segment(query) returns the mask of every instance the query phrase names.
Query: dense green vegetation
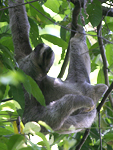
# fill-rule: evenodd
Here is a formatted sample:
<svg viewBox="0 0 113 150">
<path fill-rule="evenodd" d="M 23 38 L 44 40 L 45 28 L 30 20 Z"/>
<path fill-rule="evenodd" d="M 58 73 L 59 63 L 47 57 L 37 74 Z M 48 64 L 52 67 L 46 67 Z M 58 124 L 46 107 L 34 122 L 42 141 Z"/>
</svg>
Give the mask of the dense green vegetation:
<svg viewBox="0 0 113 150">
<path fill-rule="evenodd" d="M 53 133 L 55 132 L 43 122 L 36 123 L 32 122 L 26 124 L 22 134 L 16 134 L 14 128 L 14 122 L 19 117 L 17 116 L 22 116 L 24 109 L 24 96 L 22 86 L 28 91 L 30 97 L 32 93 L 32 95 L 43 105 L 45 105 L 44 98 L 39 88 L 32 78 L 26 75 L 19 69 L 14 57 L 14 50 L 9 23 L 8 4 L 7 0 L 0 0 L 0 150 L 45 150 L 43 149 L 51 150 L 74 150 L 76 146 L 81 140 L 83 136 L 84 132 L 68 135 L 60 135 L 57 133 Z M 93 0 L 93 2 L 88 1 L 84 7 L 82 8 L 78 18 L 78 24 L 85 25 L 86 32 L 87 36 L 87 44 L 89 49 L 91 60 L 91 80 L 92 84 L 103 83 L 110 85 L 113 80 L 113 7 L 113 0 L 109 1 L 101 0 Z M 38 0 L 36 3 L 29 0 L 26 3 L 26 9 L 31 28 L 30 29 L 30 38 L 31 44 L 33 48 L 38 44 L 44 42 L 52 47 L 56 45 L 61 54 L 60 58 L 57 58 L 57 62 L 58 64 L 54 64 L 61 66 L 64 60 L 70 37 L 70 25 L 72 18 L 72 12 L 74 7 L 73 0 L 70 2 L 66 0 Z M 99 150 L 103 148 L 103 150 L 112 150 L 113 148 L 113 97 L 111 92 L 110 98 L 109 96 L 101 110 L 100 115 L 100 121 L 98 121 L 98 116 L 91 128 L 89 135 L 81 149 L 82 150 Z M 45 136 L 40 131 L 40 127 L 39 123 L 40 124 L 46 127 L 50 133 Z M 103 35 L 97 34 L 100 29 Z M 60 71 L 60 67 L 58 71 L 54 73 L 58 75 Z M 99 25 L 102 21 L 102 30 Z M 102 44 L 98 42 L 100 36 L 101 36 L 100 40 Z M 98 128 L 100 123 L 100 129 Z M 99 134 L 99 130 L 101 131 Z"/>
</svg>

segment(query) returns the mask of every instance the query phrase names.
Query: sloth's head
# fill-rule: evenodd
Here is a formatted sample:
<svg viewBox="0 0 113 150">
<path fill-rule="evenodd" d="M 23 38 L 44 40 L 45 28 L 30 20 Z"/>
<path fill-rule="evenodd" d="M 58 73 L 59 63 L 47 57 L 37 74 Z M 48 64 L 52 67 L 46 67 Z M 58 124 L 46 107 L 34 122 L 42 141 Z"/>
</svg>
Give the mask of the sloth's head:
<svg viewBox="0 0 113 150">
<path fill-rule="evenodd" d="M 54 53 L 50 47 L 42 43 L 38 45 L 37 45 L 35 49 L 28 55 L 22 59 L 21 60 L 19 63 L 19 67 L 28 75 L 29 75 L 34 79 L 38 81 L 40 81 L 46 76 L 54 61 Z"/>
<path fill-rule="evenodd" d="M 37 45 L 35 49 L 34 50 L 34 60 L 37 65 L 41 68 L 43 72 L 48 73 L 49 70 L 53 64 L 54 60 L 54 53 L 52 49 L 48 46 L 43 43 L 42 43 L 38 45 Z"/>
</svg>

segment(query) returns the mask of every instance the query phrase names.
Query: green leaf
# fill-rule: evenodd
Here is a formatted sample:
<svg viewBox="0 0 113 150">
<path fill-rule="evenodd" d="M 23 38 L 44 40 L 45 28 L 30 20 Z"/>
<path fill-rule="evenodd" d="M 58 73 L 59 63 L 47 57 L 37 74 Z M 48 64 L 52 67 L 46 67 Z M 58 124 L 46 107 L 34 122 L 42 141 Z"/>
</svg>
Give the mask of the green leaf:
<svg viewBox="0 0 113 150">
<path fill-rule="evenodd" d="M 113 62 L 109 67 L 110 70 L 113 69 Z"/>
<path fill-rule="evenodd" d="M 109 22 L 111 23 L 107 23 L 107 27 L 112 31 L 113 31 L 113 22 Z"/>
<path fill-rule="evenodd" d="M 83 7 L 81 10 L 81 13 L 79 13 L 78 18 L 78 24 L 82 25 L 83 27 L 83 23 L 88 24 L 89 22 L 89 18 L 88 20 L 87 12 L 86 14 Z"/>
<path fill-rule="evenodd" d="M 88 49 L 91 50 L 98 48 L 99 46 L 98 42 L 95 43 Z"/>
<path fill-rule="evenodd" d="M 87 11 L 87 12 L 89 16 L 89 18 L 88 18 L 91 23 L 93 26 L 93 27 L 97 26 L 100 22 L 102 18 L 102 13 L 101 2 L 98 0 L 93 0 L 93 1 L 89 6 L 88 4 Z"/>
<path fill-rule="evenodd" d="M 68 44 L 63 40 L 58 37 L 57 37 L 53 35 L 48 34 L 45 34 L 41 35 L 41 37 L 54 44 L 55 45 L 59 45 L 57 46 L 64 48 L 62 49 L 67 49 Z"/>
<path fill-rule="evenodd" d="M 47 0 L 47 1 L 44 5 L 50 9 L 54 12 L 58 13 L 59 11 L 60 1 L 56 0 Z"/>
<path fill-rule="evenodd" d="M 9 111 L 9 110 L 13 112 L 14 112 L 14 109 L 16 112 L 15 107 L 14 103 L 13 103 L 9 101 L 8 101 L 6 102 L 1 105 L 0 106 L 0 110 L 2 110 Z M 4 112 L 4 114 L 5 114 L 7 115 L 3 117 L 7 117 L 6 116 L 8 117 L 7 113 Z"/>
<path fill-rule="evenodd" d="M 52 128 L 46 124 L 46 123 L 42 121 L 38 121 L 39 124 L 44 127 L 50 132 L 53 132 Z"/>
<path fill-rule="evenodd" d="M 107 150 L 113 150 L 112 148 L 113 147 L 107 144 Z M 112 145 L 113 145 L 113 144 L 112 143 Z"/>
<path fill-rule="evenodd" d="M 25 134 L 29 134 L 30 133 L 34 135 L 34 133 L 35 135 L 37 131 L 38 133 L 41 129 L 39 124 L 35 122 L 29 122 L 27 123 L 26 123 L 24 128 L 23 131 Z"/>
<path fill-rule="evenodd" d="M 29 81 L 28 75 L 27 75 L 19 68 L 18 67 L 18 72 L 21 74 L 24 79 L 25 80 L 20 81 L 22 82 L 25 89 L 29 94 L 30 99 L 31 98 L 32 90 L 31 89 L 31 85 Z"/>
<path fill-rule="evenodd" d="M 86 37 L 86 42 L 89 50 L 90 46 L 91 48 L 91 43 L 88 37 Z"/>
<path fill-rule="evenodd" d="M 8 73 L 1 76 L 0 77 L 0 82 L 5 85 L 10 84 L 14 85 L 18 85 L 20 82 L 24 81 L 24 78 L 20 72 L 16 71 L 9 71 Z"/>
<path fill-rule="evenodd" d="M 43 148 L 38 146 L 39 145 L 32 143 L 30 140 L 29 142 L 32 147 L 32 150 L 43 150 Z M 44 148 L 45 150 L 45 147 Z"/>
<path fill-rule="evenodd" d="M 6 86 L 0 83 L 0 101 L 3 99 L 6 88 Z"/>
<path fill-rule="evenodd" d="M 5 36 L 6 37 L 7 36 L 11 36 L 11 34 L 7 33 L 3 33 L 1 34 L 0 35 L 0 39 Z"/>
<path fill-rule="evenodd" d="M 22 142 L 25 143 L 25 137 L 23 135 L 17 134 L 12 136 L 11 136 L 9 140 L 7 146 L 8 144 L 8 150 L 16 150 L 16 147 L 20 145 L 19 144 Z"/>
<path fill-rule="evenodd" d="M 7 48 L 13 51 L 14 51 L 13 43 L 11 35 L 9 36 L 11 37 L 7 37 L 7 36 L 1 39 L 0 38 L 0 43 L 6 47 L 9 47 Z"/>
<path fill-rule="evenodd" d="M 30 36 L 33 46 L 36 47 L 39 43 L 38 42 L 39 32 L 38 27 L 36 23 L 33 19 L 29 18 L 30 28 Z"/>
<path fill-rule="evenodd" d="M 50 15 L 44 11 L 43 7 L 37 2 L 33 2 L 35 3 L 32 3 L 32 7 L 30 4 L 30 8 L 31 16 L 35 18 L 40 25 L 42 25 L 42 27 L 43 27 L 48 24 L 52 24 L 54 22 L 54 18 L 53 20 Z M 51 18 L 52 22 L 50 20 Z"/>
<path fill-rule="evenodd" d="M 18 111 L 19 116 L 22 116 L 24 111 L 25 103 L 24 94 L 23 89 L 21 84 L 19 84 L 16 86 L 10 85 L 10 89 L 12 93 L 13 99 L 19 103 L 22 109 Z"/>
<path fill-rule="evenodd" d="M 8 150 L 7 147 L 8 146 L 4 143 L 1 143 L 0 141 L 0 150 Z"/>
<path fill-rule="evenodd" d="M 94 56 L 98 56 L 96 55 L 100 54 L 100 50 L 98 48 L 99 46 L 97 41 L 96 43 L 92 45 L 89 49 L 90 53 L 94 55 Z"/>
<path fill-rule="evenodd" d="M 111 44 L 107 44 L 105 48 L 106 50 L 106 54 L 107 60 L 110 66 L 113 62 L 113 45 Z"/>
<path fill-rule="evenodd" d="M 31 147 L 25 147 L 20 149 L 18 150 L 35 150 Z"/>
<path fill-rule="evenodd" d="M 113 141 L 113 131 L 112 131 L 108 132 L 108 133 L 104 135 L 104 139 L 107 141 Z"/>
<path fill-rule="evenodd" d="M 33 96 L 34 97 L 35 97 L 40 104 L 44 106 L 45 106 L 45 100 L 43 95 L 39 87 L 35 81 L 29 76 L 28 77 L 31 87 L 31 92 Z"/>
<path fill-rule="evenodd" d="M 13 54 L 14 53 L 11 53 L 9 49 L 3 45 L 1 44 L 0 43 L 0 48 L 1 52 L 2 60 L 4 64 L 5 65 L 10 69 L 14 69 L 14 64 L 13 66 L 12 59 L 15 63 L 15 60 Z"/>
<path fill-rule="evenodd" d="M 41 137 L 47 149 L 47 150 L 51 150 L 50 147 L 49 143 L 46 138 L 45 135 L 40 132 L 35 133 L 40 137 Z"/>
<path fill-rule="evenodd" d="M 103 70 L 104 69 L 100 69 L 98 74 L 97 81 L 98 85 L 100 83 L 105 83 L 104 75 Z"/>
<path fill-rule="evenodd" d="M 0 135 L 6 135 L 14 133 L 12 132 L 11 131 L 4 128 L 0 127 Z"/>
<path fill-rule="evenodd" d="M 60 29 L 60 36 L 62 39 L 62 40 L 66 41 L 66 29 L 62 27 Z"/>
</svg>

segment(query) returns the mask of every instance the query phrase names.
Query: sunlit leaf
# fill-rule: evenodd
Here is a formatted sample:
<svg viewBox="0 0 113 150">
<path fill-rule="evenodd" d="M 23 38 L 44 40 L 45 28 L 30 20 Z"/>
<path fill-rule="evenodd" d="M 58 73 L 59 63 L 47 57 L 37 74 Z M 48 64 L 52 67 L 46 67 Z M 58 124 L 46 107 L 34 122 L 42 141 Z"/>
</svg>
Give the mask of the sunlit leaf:
<svg viewBox="0 0 113 150">
<path fill-rule="evenodd" d="M 110 66 L 113 62 L 113 44 L 107 44 L 105 48 L 106 50 L 106 55 L 108 63 Z"/>
<path fill-rule="evenodd" d="M 25 134 L 29 134 L 30 133 L 34 135 L 35 134 L 37 134 L 35 133 L 40 131 L 40 129 L 41 129 L 39 124 L 35 122 L 30 122 L 26 123 L 24 128 L 23 131 Z"/>
<path fill-rule="evenodd" d="M 59 11 L 60 1 L 56 0 L 47 0 L 47 1 L 44 5 L 50 9 L 54 12 L 58 13 Z"/>
<path fill-rule="evenodd" d="M 57 37 L 53 35 L 48 34 L 44 34 L 42 35 L 41 36 L 41 37 L 54 44 L 59 46 L 60 47 L 64 48 L 62 49 L 67 49 L 68 44 L 63 40 L 58 37 Z"/>
<path fill-rule="evenodd" d="M 35 133 L 40 137 L 41 137 L 47 149 L 47 150 L 51 150 L 50 147 L 50 146 L 47 140 L 44 135 L 45 134 L 43 134 L 40 132 Z"/>
<path fill-rule="evenodd" d="M 39 124 L 44 127 L 50 132 L 53 132 L 52 128 L 46 124 L 46 123 L 42 121 L 38 121 Z"/>
<path fill-rule="evenodd" d="M 24 78 L 21 73 L 20 73 L 16 71 L 9 71 L 8 73 L 0 76 L 0 82 L 5 85 L 10 84 L 14 85 L 18 85 L 20 82 L 24 81 Z"/>
<path fill-rule="evenodd" d="M 42 27 L 43 27 L 48 24 L 50 24 L 54 22 L 54 19 L 51 18 L 50 14 L 48 14 L 48 13 L 44 11 L 43 7 L 37 2 L 33 2 L 35 3 L 32 3 L 32 7 L 30 4 L 30 9 L 31 15 L 32 17 L 36 17 L 34 18 L 38 20 L 36 21 L 40 24 L 38 25 L 42 25 Z M 50 21 L 51 19 L 52 21 L 53 22 Z"/>
<path fill-rule="evenodd" d="M 105 83 L 104 72 L 103 74 L 103 69 L 100 69 L 98 75 L 97 79 L 97 83 Z"/>
</svg>

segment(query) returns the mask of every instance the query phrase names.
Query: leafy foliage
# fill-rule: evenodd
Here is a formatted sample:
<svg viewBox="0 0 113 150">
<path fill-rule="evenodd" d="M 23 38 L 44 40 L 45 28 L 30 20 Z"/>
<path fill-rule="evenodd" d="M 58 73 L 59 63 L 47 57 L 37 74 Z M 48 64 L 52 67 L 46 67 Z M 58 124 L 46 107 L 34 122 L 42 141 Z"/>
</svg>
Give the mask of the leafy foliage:
<svg viewBox="0 0 113 150">
<path fill-rule="evenodd" d="M 56 133 L 47 125 L 43 122 L 39 122 L 39 124 L 35 122 L 30 122 L 26 124 L 23 130 L 23 134 L 15 134 L 14 130 L 13 121 L 16 121 L 17 117 L 22 115 L 24 111 L 24 104 L 25 106 L 23 87 L 29 94 L 29 96 L 33 95 L 41 105 L 45 105 L 44 98 L 39 88 L 32 78 L 26 75 L 19 69 L 14 57 L 14 51 L 12 39 L 11 34 L 9 27 L 9 20 L 8 9 L 2 10 L 6 7 L 8 7 L 7 0 L 0 0 L 0 61 L 0 126 L 0 149 L 5 150 L 45 150 L 43 149 L 52 150 L 54 149 L 59 150 L 63 149 L 68 150 L 74 150 L 77 144 L 79 143 L 83 136 L 83 133 L 80 133 L 68 135 L 60 135 Z M 64 60 L 66 50 L 68 46 L 70 30 L 70 25 L 72 12 L 74 5 L 65 0 L 44 0 L 42 1 L 36 2 L 26 5 L 26 8 L 31 28 L 30 31 L 30 38 L 31 44 L 33 48 L 39 43 L 46 42 L 52 45 L 56 45 L 62 49 L 61 60 Z M 101 58 L 100 49 L 94 28 L 99 24 L 102 19 L 102 6 L 101 2 L 97 0 L 93 0 L 93 2 L 88 1 L 86 8 L 82 8 L 78 19 L 78 24 L 85 24 L 88 32 L 85 32 L 88 34 L 87 39 L 87 43 L 89 50 L 91 58 L 91 80 L 93 84 L 101 83 L 105 83 L 105 80 L 103 70 L 103 63 Z M 103 150 L 109 150 L 113 149 L 113 113 L 110 102 L 108 100 L 101 111 L 101 120 L 102 144 Z M 107 41 L 113 42 L 113 17 L 104 16 L 103 23 L 102 34 L 105 39 L 108 39 L 103 41 L 105 46 L 105 51 L 108 64 L 108 74 L 110 84 L 113 80 L 113 43 L 107 43 Z M 92 149 L 90 150 L 100 149 L 100 137 L 98 129 L 98 123 L 97 119 L 91 128 L 90 133 L 81 150 Z M 45 126 L 50 133 L 44 136 L 40 131 L 40 125 Z M 57 30 L 58 34 L 52 33 L 52 34 L 47 30 L 49 26 Z"/>
</svg>

